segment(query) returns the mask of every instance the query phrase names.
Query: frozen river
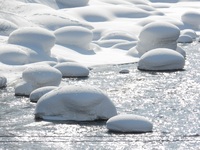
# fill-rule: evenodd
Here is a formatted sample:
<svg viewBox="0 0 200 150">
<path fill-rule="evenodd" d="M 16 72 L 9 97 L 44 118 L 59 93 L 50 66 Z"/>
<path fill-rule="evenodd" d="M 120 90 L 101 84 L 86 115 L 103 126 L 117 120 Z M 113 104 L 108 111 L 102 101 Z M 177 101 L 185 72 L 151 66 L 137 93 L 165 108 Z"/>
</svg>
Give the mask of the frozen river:
<svg viewBox="0 0 200 150">
<path fill-rule="evenodd" d="M 136 149 L 191 149 L 195 150 L 199 149 L 200 143 L 200 55 L 200 43 L 194 43 L 188 46 L 183 44 L 182 46 L 186 51 L 187 55 L 185 68 L 183 71 L 169 72 L 142 72 L 137 69 L 137 64 L 112 65 L 101 66 L 95 67 L 91 70 L 89 78 L 79 79 L 62 79 L 68 84 L 80 84 L 93 85 L 100 88 L 107 93 L 116 106 L 119 114 L 128 113 L 140 115 L 147 117 L 154 124 L 153 132 L 142 134 L 120 134 L 108 132 L 104 121 L 94 122 L 54 122 L 38 121 L 34 120 L 34 115 L 35 103 L 31 103 L 28 98 L 14 96 L 14 90 L 13 85 L 8 85 L 8 87 L 0 90 L 0 149 L 49 149 Z M 131 72 L 127 74 L 120 74 L 119 71 L 123 69 L 127 69 Z"/>
</svg>

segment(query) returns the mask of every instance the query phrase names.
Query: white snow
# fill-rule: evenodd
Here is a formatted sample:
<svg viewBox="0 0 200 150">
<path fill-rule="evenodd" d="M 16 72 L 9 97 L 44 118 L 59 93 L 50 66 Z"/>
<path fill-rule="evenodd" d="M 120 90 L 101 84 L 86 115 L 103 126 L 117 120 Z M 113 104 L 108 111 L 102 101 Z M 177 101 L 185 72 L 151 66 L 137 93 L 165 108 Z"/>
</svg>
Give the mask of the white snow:
<svg viewBox="0 0 200 150">
<path fill-rule="evenodd" d="M 118 115 L 111 118 L 106 122 L 106 125 L 109 130 L 115 132 L 121 132 L 126 133 L 124 132 L 131 133 L 131 132 L 138 133 L 151 132 L 153 128 L 153 124 L 146 118 L 145 117 L 131 114 L 121 114 L 123 115 Z"/>
<path fill-rule="evenodd" d="M 143 55 L 141 57 L 138 63 L 138 69 L 143 70 L 161 71 L 166 71 L 179 70 L 183 69 L 185 64 L 185 60 L 183 56 L 184 55 L 182 55 L 176 51 L 171 49 L 163 48 L 158 48 L 147 52 Z"/>
<path fill-rule="evenodd" d="M 193 41 L 192 37 L 188 35 L 180 35 L 180 36 L 177 41 L 179 43 L 192 43 Z"/>
<path fill-rule="evenodd" d="M 17 25 L 7 20 L 3 19 L 0 18 L 0 35 L 7 36 L 9 36 L 9 34 L 18 28 Z"/>
<path fill-rule="evenodd" d="M 31 102 L 37 102 L 42 96 L 51 91 L 57 88 L 56 86 L 44 86 L 46 87 L 42 87 L 35 90 L 30 93 L 30 97 L 29 97 Z"/>
<path fill-rule="evenodd" d="M 27 68 L 23 71 L 22 76 L 23 81 L 22 82 L 17 84 L 15 88 L 15 95 L 24 95 L 28 96 L 34 90 L 41 87 L 48 86 L 57 86 L 59 85 L 61 81 L 62 75 L 60 71 L 50 66 L 39 65 L 35 65 Z"/>
<path fill-rule="evenodd" d="M 54 46 L 55 42 L 55 38 L 54 34 L 47 30 L 42 28 L 36 27 L 25 27 L 16 30 L 10 34 L 8 41 L 8 43 L 13 44 L 24 46 L 32 49 L 38 53 L 41 54 L 49 56 L 51 55 L 51 51 L 50 51 L 53 46 Z"/>
<path fill-rule="evenodd" d="M 84 85 L 68 85 L 70 86 L 66 86 L 60 87 L 48 93 L 41 97 L 37 103 L 35 111 L 35 116 L 36 118 L 40 118 L 46 120 L 64 120 L 85 121 L 89 121 L 101 119 L 108 119 L 111 117 L 115 116 L 117 114 L 116 109 L 114 105 L 105 93 L 104 93 L 99 89 L 95 87 L 92 87 L 88 85 L 82 86 Z"/>
<path fill-rule="evenodd" d="M 177 42 L 176 42 L 180 34 L 180 29 L 174 25 L 170 23 L 161 21 L 163 22 L 155 21 L 157 22 L 152 22 L 146 25 L 142 30 L 139 35 L 139 40 L 137 44 L 135 49 L 137 50 L 140 56 L 142 56 L 142 55 L 150 50 L 157 48 L 167 48 L 174 49 L 174 51 L 177 47 Z M 129 55 L 133 55 L 134 51 L 134 49 L 132 49 L 129 51 Z"/>
<path fill-rule="evenodd" d="M 191 37 L 192 39 L 196 39 L 197 37 L 197 35 L 195 31 L 191 29 L 185 29 L 181 31 L 181 35 L 187 35 Z"/>
<path fill-rule="evenodd" d="M 193 27 L 195 28 L 193 29 L 200 29 L 200 11 L 194 11 L 196 10 L 192 11 L 188 11 L 184 13 L 181 17 L 181 20 L 186 24 L 188 24 L 192 26 Z"/>
<path fill-rule="evenodd" d="M 89 70 L 86 66 L 79 64 L 81 63 L 73 62 L 63 62 L 65 63 L 60 63 L 54 66 L 57 69 L 61 72 L 63 77 L 87 77 L 89 74 Z"/>
<path fill-rule="evenodd" d="M 99 65 L 133 63 L 139 61 L 138 68 L 143 69 L 163 70 L 180 69 L 184 68 L 186 53 L 181 47 L 177 46 L 177 39 L 182 42 L 188 42 L 190 35 L 193 41 L 199 39 L 200 21 L 199 0 L 0 0 L 0 74 L 4 74 L 7 80 L 9 85 L 15 86 L 15 95 L 28 95 L 35 89 L 45 86 L 58 86 L 61 81 L 62 73 L 67 73 L 61 69 L 61 72 L 50 66 L 61 65 L 67 62 L 77 62 L 78 67 L 73 66 L 70 70 L 80 75 L 89 75 L 88 71 L 88 67 Z M 88 106 L 86 114 L 74 113 L 78 116 L 72 118 L 72 111 L 69 119 L 77 119 L 82 120 L 87 119 L 99 119 L 96 112 L 90 118 L 89 113 L 94 111 L 89 109 L 91 98 L 87 102 Z M 60 102 L 55 105 L 64 109 L 66 107 L 68 112 L 68 106 L 60 106 L 63 101 L 62 97 L 58 96 Z M 87 96 L 88 92 L 84 87 L 80 87 L 85 90 L 81 95 Z M 109 110 L 107 107 L 103 108 L 95 105 L 94 109 L 101 108 L 105 111 Z M 89 95 L 99 95 L 91 87 L 92 91 Z M 0 81 L 2 87 L 6 81 L 3 77 Z M 51 116 L 45 116 L 46 119 L 58 119 Z M 55 110 L 56 115 L 63 112 Z M 60 117 L 62 119 L 67 119 L 64 112 L 64 118 Z M 55 107 L 50 105 L 47 101 L 49 107 Z M 109 99 L 103 94 L 105 99 Z M 153 50 L 157 48 L 162 50 Z M 42 68 L 40 65 L 46 65 Z M 95 104 L 92 101 L 91 105 Z"/>
<path fill-rule="evenodd" d="M 23 65 L 28 63 L 29 62 L 28 55 L 22 48 L 16 46 L 10 45 L 1 45 L 0 48 L 0 62 L 5 63 L 3 64 L 14 65 Z"/>
<path fill-rule="evenodd" d="M 57 44 L 66 45 L 76 46 L 80 48 L 86 49 L 90 49 L 90 46 L 89 46 L 93 38 L 93 36 L 92 31 L 86 28 L 78 26 L 67 26 L 69 27 L 65 27 L 58 29 L 55 31 L 56 41 Z"/>
</svg>

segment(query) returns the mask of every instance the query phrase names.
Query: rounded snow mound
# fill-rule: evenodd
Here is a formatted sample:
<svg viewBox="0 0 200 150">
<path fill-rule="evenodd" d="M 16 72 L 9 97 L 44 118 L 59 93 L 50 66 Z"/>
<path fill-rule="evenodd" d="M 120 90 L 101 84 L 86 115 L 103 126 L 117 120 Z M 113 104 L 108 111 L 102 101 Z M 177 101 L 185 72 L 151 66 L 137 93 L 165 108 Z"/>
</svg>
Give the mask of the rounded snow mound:
<svg viewBox="0 0 200 150">
<path fill-rule="evenodd" d="M 37 65 L 39 66 L 35 66 L 29 67 L 23 71 L 22 76 L 23 80 L 30 83 L 37 85 L 38 87 L 49 86 L 58 86 L 60 84 L 62 75 L 61 76 L 61 72 L 54 68 L 50 66 L 43 66 Z"/>
<path fill-rule="evenodd" d="M 181 35 L 187 35 L 191 37 L 192 39 L 196 39 L 198 37 L 195 31 L 191 29 L 185 29 L 181 31 Z"/>
<path fill-rule="evenodd" d="M 66 7 L 77 7 L 86 6 L 88 4 L 89 0 L 57 0 L 55 1 L 65 6 Z"/>
<path fill-rule="evenodd" d="M 181 54 L 174 50 L 165 48 L 157 48 L 159 49 L 154 49 L 150 51 L 149 51 L 143 55 L 141 57 L 138 63 L 138 69 L 142 70 L 160 71 L 168 71 L 179 70 L 183 69 L 185 64 L 185 60 L 183 56 Z"/>
<path fill-rule="evenodd" d="M 71 26 L 69 27 L 65 27 L 58 29 L 54 32 L 56 37 L 56 42 L 57 44 L 66 45 L 76 46 L 81 48 L 88 49 L 91 42 L 93 38 L 93 36 L 92 31 L 86 28 L 78 26 Z"/>
<path fill-rule="evenodd" d="M 153 125 L 149 120 L 142 116 L 135 115 L 129 114 L 124 114 L 122 115 L 118 115 L 113 117 L 109 119 L 106 123 L 107 128 L 111 131 L 118 132 L 123 132 L 132 133 L 130 132 L 138 133 L 151 132 L 153 127 Z"/>
<path fill-rule="evenodd" d="M 20 83 L 16 85 L 15 90 L 15 95 L 22 95 L 29 96 L 32 91 L 38 88 L 46 86 L 57 86 L 60 84 L 62 77 L 62 75 L 60 71 L 50 66 L 38 65 L 30 67 L 29 67 L 23 71 L 22 76 L 23 81 Z"/>
<path fill-rule="evenodd" d="M 61 72 L 63 77 L 87 77 L 89 74 L 89 69 L 86 67 L 76 62 L 63 62 L 65 63 L 60 63 L 54 66 L 57 69 Z"/>
<path fill-rule="evenodd" d="M 28 59 L 29 56 L 28 56 L 26 52 L 21 49 L 21 48 L 10 45 L 3 45 L 5 46 L 1 46 L 0 49 L 0 62 L 1 62 L 8 65 L 22 65 L 27 64 L 29 60 Z"/>
<path fill-rule="evenodd" d="M 116 115 L 117 114 L 116 109 L 114 105 L 111 101 L 106 94 L 103 93 L 100 89 L 86 85 L 87 86 L 79 85 L 69 85 L 71 86 L 66 86 L 55 89 L 41 97 L 38 102 L 36 106 L 35 113 L 35 117 L 38 118 L 46 120 L 63 120 L 84 121 L 90 121 L 102 119 L 107 119 Z"/>
<path fill-rule="evenodd" d="M 9 21 L 4 19 L 0 19 L 0 35 L 7 36 L 9 36 L 9 34 L 18 28 L 17 25 L 16 25 L 13 23 Z"/>
<path fill-rule="evenodd" d="M 6 87 L 7 82 L 7 78 L 5 76 L 1 75 L 0 76 L 0 88 Z"/>
<path fill-rule="evenodd" d="M 178 45 L 176 51 L 181 54 L 185 59 L 186 56 L 186 54 L 185 50 L 184 50 L 179 46 Z"/>
<path fill-rule="evenodd" d="M 57 88 L 56 86 L 44 86 L 46 87 L 42 87 L 35 90 L 31 92 L 30 97 L 30 101 L 33 102 L 37 102 L 42 96 L 51 91 Z"/>
<path fill-rule="evenodd" d="M 54 45 L 55 43 L 55 38 L 54 34 L 47 30 L 42 28 L 36 27 L 23 27 L 25 28 L 20 28 L 11 33 L 8 40 L 8 43 L 13 44 L 24 46 L 30 48 L 34 50 L 38 53 L 46 54 L 46 55 L 50 56 L 51 53 L 50 50 Z"/>
<path fill-rule="evenodd" d="M 182 22 L 186 24 L 190 25 L 195 29 L 200 29 L 200 25 L 199 27 L 200 21 L 200 12 L 198 11 L 188 11 L 184 13 L 181 17 Z"/>
<path fill-rule="evenodd" d="M 180 36 L 177 41 L 179 43 L 192 43 L 193 41 L 192 37 L 188 35 L 180 35 Z"/>
<path fill-rule="evenodd" d="M 140 55 L 142 55 L 146 52 L 153 49 L 158 48 L 166 48 L 173 49 L 175 50 L 177 46 L 177 42 L 176 42 L 179 37 L 180 33 L 180 31 L 178 27 L 170 23 L 166 22 L 160 22 L 156 21 L 148 24 L 143 28 L 139 35 L 139 40 L 137 44 L 136 48 Z"/>
</svg>

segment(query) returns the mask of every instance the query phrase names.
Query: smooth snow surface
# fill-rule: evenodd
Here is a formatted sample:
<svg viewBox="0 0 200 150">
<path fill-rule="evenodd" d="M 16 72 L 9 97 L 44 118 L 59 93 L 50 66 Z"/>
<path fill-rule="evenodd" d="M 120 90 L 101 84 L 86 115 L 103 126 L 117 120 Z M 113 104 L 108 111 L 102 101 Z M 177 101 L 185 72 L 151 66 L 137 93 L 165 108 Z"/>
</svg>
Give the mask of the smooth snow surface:
<svg viewBox="0 0 200 150">
<path fill-rule="evenodd" d="M 67 62 L 63 63 L 60 63 L 54 66 L 57 69 L 61 72 L 63 77 L 87 77 L 89 74 L 89 69 L 86 67 L 78 63 L 74 62 Z"/>
<path fill-rule="evenodd" d="M 157 48 L 167 48 L 174 49 L 174 51 L 177 47 L 177 42 L 176 42 L 180 34 L 180 29 L 176 26 L 170 23 L 166 22 L 160 22 L 156 21 L 148 24 L 143 28 L 139 35 L 139 40 L 136 46 L 136 50 L 137 50 L 140 56 L 149 51 L 150 50 Z M 133 52 L 133 50 L 130 50 L 129 53 L 131 56 Z"/>
<path fill-rule="evenodd" d="M 86 28 L 77 26 L 74 26 L 70 27 L 65 27 L 58 29 L 55 31 L 56 41 L 57 44 L 66 45 L 71 45 L 76 46 L 80 48 L 90 49 L 89 43 L 90 44 L 92 42 L 93 36 L 92 31 Z"/>
<path fill-rule="evenodd" d="M 180 35 L 180 36 L 177 41 L 179 43 L 192 43 L 193 41 L 192 37 L 188 35 Z"/>
<path fill-rule="evenodd" d="M 181 35 L 187 35 L 191 37 L 192 39 L 196 39 L 197 37 L 197 35 L 195 31 L 191 29 L 185 29 L 181 31 Z"/>
<path fill-rule="evenodd" d="M 57 86 L 59 85 L 61 81 L 62 75 L 60 71 L 50 66 L 47 66 L 37 65 L 35 66 L 29 67 L 23 71 L 22 76 L 22 82 L 16 85 L 15 90 L 15 94 L 18 95 L 23 95 L 28 96 L 34 90 L 41 87 L 48 86 Z"/>
<path fill-rule="evenodd" d="M 30 101 L 33 102 L 37 102 L 42 96 L 51 91 L 57 88 L 56 86 L 44 86 L 46 87 L 42 87 L 35 90 L 31 92 L 30 97 Z"/>
<path fill-rule="evenodd" d="M 115 116 L 117 114 L 116 109 L 114 105 L 111 101 L 106 94 L 103 93 L 100 89 L 86 85 L 85 86 L 81 85 L 69 85 L 71 86 L 66 86 L 55 89 L 41 97 L 38 102 L 36 106 L 35 113 L 36 118 L 40 118 L 46 120 L 64 120 L 85 121 L 90 121 L 102 119 L 108 119 L 111 117 Z"/>
<path fill-rule="evenodd" d="M 181 17 L 182 21 L 186 24 L 188 24 L 192 26 L 192 27 L 196 29 L 200 29 L 200 11 L 199 10 L 197 11 L 188 11 L 184 13 Z"/>
<path fill-rule="evenodd" d="M 174 50 L 165 48 L 157 48 L 159 49 L 154 49 L 145 53 L 140 59 L 138 63 L 138 69 L 145 70 L 163 71 L 166 71 L 179 70 L 183 69 L 185 64 L 185 60 L 183 56 L 179 53 Z"/>
<path fill-rule="evenodd" d="M 124 114 L 122 115 L 118 115 L 113 117 L 108 120 L 106 124 L 107 128 L 111 131 L 118 132 L 129 132 L 127 133 L 135 132 L 139 133 L 150 132 L 152 131 L 153 125 L 149 120 L 142 116 L 135 115 L 129 114 Z"/>
<path fill-rule="evenodd" d="M 49 31 L 45 29 L 37 27 L 27 27 L 25 28 L 21 28 L 17 30 L 16 30 L 10 34 L 8 41 L 8 43 L 13 44 L 24 46 L 30 48 L 34 50 L 38 53 L 43 54 L 45 54 L 49 56 L 51 55 L 51 51 L 50 51 L 53 46 L 54 46 L 55 42 L 55 38 L 54 34 L 53 34 Z"/>
</svg>

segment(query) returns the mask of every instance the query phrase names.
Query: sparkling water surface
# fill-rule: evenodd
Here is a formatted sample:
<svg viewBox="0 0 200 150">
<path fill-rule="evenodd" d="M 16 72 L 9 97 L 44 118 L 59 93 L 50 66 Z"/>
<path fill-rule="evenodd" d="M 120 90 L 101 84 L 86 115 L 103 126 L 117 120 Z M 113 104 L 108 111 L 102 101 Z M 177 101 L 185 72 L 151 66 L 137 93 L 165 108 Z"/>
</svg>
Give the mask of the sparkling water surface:
<svg viewBox="0 0 200 150">
<path fill-rule="evenodd" d="M 185 67 L 183 71 L 169 72 L 142 72 L 137 69 L 137 63 L 131 64 L 98 66 L 93 67 L 88 78 L 80 79 L 63 79 L 63 82 L 70 85 L 74 84 L 78 84 L 90 85 L 98 87 L 104 91 L 116 105 L 118 114 L 124 114 L 124 113 L 141 115 L 146 117 L 153 122 L 153 132 L 141 134 L 126 134 L 112 133 L 107 130 L 105 121 L 89 122 L 55 122 L 39 121 L 34 119 L 34 115 L 35 103 L 31 103 L 28 98 L 14 96 L 14 90 L 13 86 L 9 85 L 5 88 L 0 90 L 0 149 L 70 149 L 149 149 L 181 149 L 179 150 L 188 149 L 196 150 L 200 149 L 200 44 L 196 42 L 189 45 L 181 45 L 186 51 L 187 55 Z M 127 69 L 131 72 L 125 74 L 118 73 L 123 69 Z"/>
</svg>

